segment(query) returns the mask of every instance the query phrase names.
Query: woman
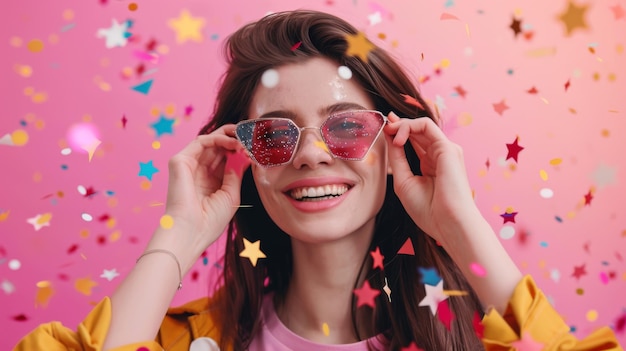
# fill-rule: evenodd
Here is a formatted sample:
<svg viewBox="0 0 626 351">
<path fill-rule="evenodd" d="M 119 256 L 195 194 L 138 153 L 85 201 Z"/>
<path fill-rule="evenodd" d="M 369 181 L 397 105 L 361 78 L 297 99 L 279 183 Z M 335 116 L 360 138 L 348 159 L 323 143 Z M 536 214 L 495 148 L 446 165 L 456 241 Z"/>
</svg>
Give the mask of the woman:
<svg viewBox="0 0 626 351">
<path fill-rule="evenodd" d="M 236 31 L 227 42 L 229 65 L 216 101 L 214 115 L 195 140 L 171 159 L 166 214 L 173 218 L 174 228 L 156 230 L 142 257 L 110 299 L 105 298 L 74 333 L 56 323 L 44 324 L 21 340 L 19 351 L 53 343 L 57 349 L 184 350 L 216 349 L 253 350 L 323 349 L 328 350 L 418 350 L 506 350 L 532 344 L 555 350 L 564 345 L 573 350 L 622 350 L 607 327 L 578 342 L 529 277 L 524 277 L 510 259 L 472 199 L 460 147 L 448 140 L 436 124 L 435 117 L 399 65 L 380 48 L 369 49 L 355 28 L 335 16 L 311 11 L 275 13 Z M 192 302 L 180 308 L 167 309 L 183 276 L 212 242 L 227 228 L 222 286 L 213 297 Z M 473 274 L 472 267 L 483 269 L 487 274 Z"/>
</svg>

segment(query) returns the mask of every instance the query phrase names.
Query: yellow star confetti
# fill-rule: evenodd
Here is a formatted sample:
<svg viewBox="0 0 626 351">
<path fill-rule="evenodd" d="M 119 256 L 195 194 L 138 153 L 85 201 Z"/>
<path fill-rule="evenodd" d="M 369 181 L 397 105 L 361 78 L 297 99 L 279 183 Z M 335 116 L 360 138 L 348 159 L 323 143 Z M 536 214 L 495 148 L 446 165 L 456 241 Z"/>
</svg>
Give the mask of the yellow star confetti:
<svg viewBox="0 0 626 351">
<path fill-rule="evenodd" d="M 266 258 L 266 256 L 260 249 L 260 239 L 252 243 L 245 238 L 243 238 L 244 247 L 245 247 L 243 251 L 239 254 L 240 257 L 244 257 L 248 258 L 253 266 L 255 266 L 259 258 Z"/>
<path fill-rule="evenodd" d="M 98 285 L 96 281 L 91 280 L 89 276 L 85 278 L 78 278 L 75 282 L 74 288 L 80 293 L 84 295 L 89 296 L 91 295 L 91 289 L 96 286 Z"/>
<path fill-rule="evenodd" d="M 201 31 L 205 24 L 204 18 L 199 17 L 193 18 L 187 9 L 183 9 L 178 18 L 170 19 L 168 22 L 168 26 L 176 32 L 176 41 L 180 44 L 190 40 L 197 42 L 201 42 L 203 38 Z"/>
<path fill-rule="evenodd" d="M 566 28 L 566 36 L 570 36 L 574 30 L 579 29 L 588 29 L 585 19 L 585 14 L 589 7 L 589 5 L 585 5 L 579 6 L 575 4 L 572 0 L 569 0 L 567 9 L 559 15 L 558 19 L 563 22 Z"/>
<path fill-rule="evenodd" d="M 38 289 L 36 294 L 35 301 L 35 307 L 47 307 L 48 302 L 54 293 L 54 289 L 49 281 L 41 281 L 36 284 Z"/>
<path fill-rule="evenodd" d="M 375 45 L 370 42 L 362 32 L 358 32 L 357 34 L 353 35 L 347 35 L 345 38 L 348 44 L 346 55 L 351 56 L 357 56 L 366 63 L 368 60 L 368 55 L 370 51 L 374 49 Z"/>
</svg>

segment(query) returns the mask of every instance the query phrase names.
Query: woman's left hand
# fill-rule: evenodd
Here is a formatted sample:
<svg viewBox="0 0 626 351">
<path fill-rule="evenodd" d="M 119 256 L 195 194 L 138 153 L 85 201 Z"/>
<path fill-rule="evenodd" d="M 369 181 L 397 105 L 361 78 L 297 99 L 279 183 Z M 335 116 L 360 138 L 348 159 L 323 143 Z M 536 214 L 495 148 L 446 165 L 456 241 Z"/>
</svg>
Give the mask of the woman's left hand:
<svg viewBox="0 0 626 351">
<path fill-rule="evenodd" d="M 412 119 L 400 118 L 392 112 L 388 116 L 389 122 L 383 130 L 388 143 L 388 154 L 394 182 L 394 190 L 408 213 L 416 224 L 445 248 L 454 240 L 454 234 L 462 232 L 458 230 L 477 216 L 481 216 L 474 202 L 465 167 L 462 148 L 448 139 L 440 128 L 434 121 L 427 117 Z M 404 149 L 407 140 L 419 156 L 422 176 L 414 175 L 409 166 Z"/>
</svg>

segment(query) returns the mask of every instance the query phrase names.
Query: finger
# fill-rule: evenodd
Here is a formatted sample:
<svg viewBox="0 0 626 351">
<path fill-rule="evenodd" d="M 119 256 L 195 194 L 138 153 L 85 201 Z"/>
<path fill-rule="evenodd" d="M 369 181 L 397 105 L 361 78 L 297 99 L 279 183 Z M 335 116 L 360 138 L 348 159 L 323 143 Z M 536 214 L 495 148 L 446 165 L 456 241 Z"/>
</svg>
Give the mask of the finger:
<svg viewBox="0 0 626 351">
<path fill-rule="evenodd" d="M 443 140 L 447 140 L 447 138 L 441 129 L 430 118 L 424 117 L 413 119 L 408 119 L 404 118 L 387 125 L 387 133 L 394 134 L 403 133 L 399 136 L 403 137 L 408 132 L 418 143 L 424 147 L 435 142 Z"/>
<path fill-rule="evenodd" d="M 389 147 L 388 148 L 388 155 L 389 161 L 394 179 L 394 182 L 400 183 L 413 176 L 414 175 L 409 166 L 403 146 L 399 146 L 392 143 L 391 136 L 385 135 L 387 139 Z"/>
</svg>

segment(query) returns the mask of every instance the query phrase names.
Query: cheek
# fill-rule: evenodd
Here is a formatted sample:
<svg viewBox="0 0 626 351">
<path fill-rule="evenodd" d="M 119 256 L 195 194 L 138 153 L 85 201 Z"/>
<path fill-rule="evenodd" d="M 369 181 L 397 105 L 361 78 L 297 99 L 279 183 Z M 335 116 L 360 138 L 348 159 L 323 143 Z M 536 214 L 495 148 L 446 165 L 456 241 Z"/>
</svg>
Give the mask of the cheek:
<svg viewBox="0 0 626 351">
<path fill-rule="evenodd" d="M 268 172 L 266 169 L 256 165 L 252 165 L 253 169 L 252 170 L 254 180 L 257 187 L 257 189 L 261 190 L 262 188 L 266 188 L 270 186 L 270 182 L 268 176 Z"/>
</svg>

